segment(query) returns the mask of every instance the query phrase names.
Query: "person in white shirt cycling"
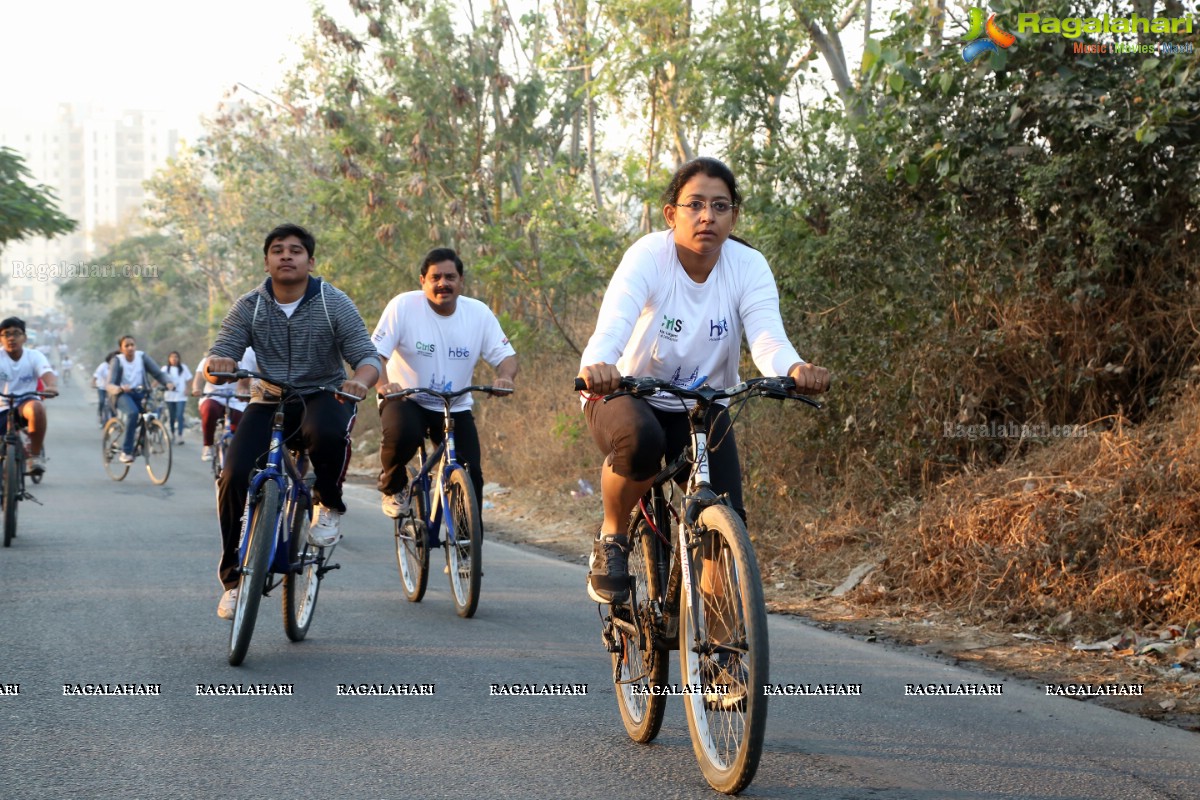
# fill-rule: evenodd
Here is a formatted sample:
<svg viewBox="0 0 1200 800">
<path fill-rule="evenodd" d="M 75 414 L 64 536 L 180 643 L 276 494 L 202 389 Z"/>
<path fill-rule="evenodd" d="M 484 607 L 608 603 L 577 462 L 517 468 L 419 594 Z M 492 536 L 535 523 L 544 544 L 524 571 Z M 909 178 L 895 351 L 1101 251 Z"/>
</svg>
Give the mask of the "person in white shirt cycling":
<svg viewBox="0 0 1200 800">
<path fill-rule="evenodd" d="M 92 377 L 92 385 L 98 392 L 98 417 L 100 426 L 103 427 L 111 414 L 111 408 L 109 402 L 107 389 L 109 370 L 109 362 L 121 351 L 115 350 L 107 354 L 95 370 Z"/>
<path fill-rule="evenodd" d="M 233 384 L 211 384 L 205 378 L 205 367 L 209 358 L 206 356 L 199 362 L 193 382 L 192 396 L 200 398 L 198 409 L 201 422 L 202 444 L 201 461 L 212 461 L 216 429 L 227 412 L 230 417 L 230 429 L 235 432 L 247 404 L 245 400 L 238 399 L 235 395 L 248 395 L 250 383 L 249 379 Z M 238 363 L 238 368 L 257 372 L 258 366 L 252 348 L 247 348 L 242 358 Z"/>
<path fill-rule="evenodd" d="M 448 391 L 471 385 L 474 369 L 480 357 L 496 369 L 494 387 L 513 389 L 518 367 L 516 354 L 491 310 L 483 302 L 462 296 L 464 264 L 453 248 L 434 248 L 423 258 L 419 275 L 421 289 L 394 296 L 383 311 L 372 338 L 387 367 L 376 389 L 380 396 L 414 387 Z M 395 519 L 405 513 L 407 498 L 400 496 L 408 481 L 405 467 L 427 435 L 436 444 L 443 440 L 443 405 L 439 399 L 420 395 L 381 401 L 381 471 L 377 485 L 382 494 L 382 513 Z M 469 392 L 456 399 L 451 407 L 458 458 L 465 464 L 473 484 L 477 502 L 482 503 L 483 476 L 480 463 L 481 447 L 472 411 L 473 397 Z"/>
<path fill-rule="evenodd" d="M 0 321 L 0 392 L 19 395 L 37 391 L 40 379 L 46 392 L 57 394 L 57 378 L 46 356 L 37 350 L 25 347 L 26 326 L 22 318 L 10 317 Z M 28 472 L 42 473 L 45 468 L 43 446 L 47 425 L 46 411 L 40 397 L 24 399 L 16 409 L 30 437 Z M 8 399 L 0 399 L 0 435 L 7 429 L 7 415 L 11 411 Z"/>
<path fill-rule="evenodd" d="M 192 380 L 193 376 L 187 366 L 182 363 L 181 356 L 178 351 L 173 351 L 168 355 L 167 364 L 163 372 L 174 385 L 173 389 L 165 393 L 164 398 L 169 414 L 168 432 L 174 435 L 176 444 L 184 444 L 183 438 L 185 409 L 187 397 L 187 383 Z"/>
<path fill-rule="evenodd" d="M 595 329 L 582 355 L 579 375 L 588 387 L 583 403 L 588 428 L 605 458 L 601 478 L 604 519 L 593 550 L 587 593 L 599 603 L 623 602 L 628 594 L 628 542 L 624 527 L 634 505 L 649 488 L 665 457 L 673 460 L 689 441 L 689 426 L 680 400 L 670 397 L 633 398 L 625 395 L 606 404 L 599 399 L 617 390 L 622 376 L 654 377 L 686 387 L 706 383 L 719 390 L 739 383 L 740 342 L 744 334 L 756 366 L 766 375 L 792 376 L 800 393 L 819 393 L 828 390 L 830 377 L 827 369 L 804 362 L 790 343 L 783 328 L 774 278 L 763 255 L 732 235 L 742 202 L 732 170 L 714 158 L 697 158 L 679 167 L 663 196 L 663 213 L 669 230 L 644 235 L 627 250 L 606 291 Z M 709 416 L 710 474 L 715 493 L 728 493 L 733 506 L 744 517 L 740 463 L 727 409 L 720 407 Z"/>
<path fill-rule="evenodd" d="M 110 360 L 107 388 L 108 393 L 114 397 L 116 412 L 124 416 L 125 428 L 122 450 L 118 460 L 123 463 L 132 463 L 135 458 L 133 453 L 137 431 L 138 417 L 149 394 L 149 379 L 152 378 L 169 391 L 174 386 L 152 358 L 136 347 L 134 336 L 126 335 L 119 340 L 120 351 Z"/>
</svg>

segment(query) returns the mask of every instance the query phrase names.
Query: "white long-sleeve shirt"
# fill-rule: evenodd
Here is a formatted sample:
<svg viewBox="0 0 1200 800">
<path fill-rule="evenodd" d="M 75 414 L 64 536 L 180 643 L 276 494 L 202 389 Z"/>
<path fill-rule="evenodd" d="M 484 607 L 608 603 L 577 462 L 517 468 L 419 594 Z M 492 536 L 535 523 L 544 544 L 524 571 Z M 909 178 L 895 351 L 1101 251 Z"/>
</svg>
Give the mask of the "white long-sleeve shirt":
<svg viewBox="0 0 1200 800">
<path fill-rule="evenodd" d="M 720 390 L 740 382 L 738 371 L 741 339 L 744 333 L 754 362 L 763 375 L 780 376 L 801 359 L 783 329 L 776 284 L 765 259 L 760 252 L 730 239 L 724 243 L 717 263 L 704 283 L 693 282 L 679 261 L 672 231 L 668 230 L 643 236 L 627 250 L 606 291 L 595 330 L 582 355 L 581 366 L 603 363 L 615 364 L 622 375 L 659 378 L 684 387 L 705 382 Z M 679 399 L 659 395 L 648 400 L 663 410 L 681 410 Z"/>
</svg>

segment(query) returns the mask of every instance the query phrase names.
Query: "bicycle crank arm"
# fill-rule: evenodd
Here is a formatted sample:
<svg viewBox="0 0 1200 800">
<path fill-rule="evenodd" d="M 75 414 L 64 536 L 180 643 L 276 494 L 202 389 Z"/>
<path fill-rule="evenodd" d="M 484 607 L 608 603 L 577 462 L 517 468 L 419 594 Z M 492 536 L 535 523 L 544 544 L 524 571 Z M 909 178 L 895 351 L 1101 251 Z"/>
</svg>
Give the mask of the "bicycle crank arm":
<svg viewBox="0 0 1200 800">
<path fill-rule="evenodd" d="M 17 498 L 23 501 L 31 501 L 39 505 L 44 505 L 39 501 L 31 494 L 27 491 L 25 491 Z"/>
</svg>

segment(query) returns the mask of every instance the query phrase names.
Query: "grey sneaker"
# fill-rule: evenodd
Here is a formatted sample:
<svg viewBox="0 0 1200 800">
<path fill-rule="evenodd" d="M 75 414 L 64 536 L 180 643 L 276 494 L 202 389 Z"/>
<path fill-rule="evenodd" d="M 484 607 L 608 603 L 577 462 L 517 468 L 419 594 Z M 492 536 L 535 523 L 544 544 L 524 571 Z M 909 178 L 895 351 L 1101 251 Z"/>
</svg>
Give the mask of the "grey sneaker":
<svg viewBox="0 0 1200 800">
<path fill-rule="evenodd" d="M 590 571 L 588 575 L 587 588 L 589 596 L 598 603 L 616 603 L 625 602 L 629 595 L 628 552 L 628 538 L 623 534 L 607 534 L 595 540 L 593 552 L 589 561 Z"/>
<path fill-rule="evenodd" d="M 134 463 L 135 458 L 134 455 L 122 452 L 120 455 L 118 460 L 122 463 L 129 464 Z"/>
<path fill-rule="evenodd" d="M 220 619 L 231 620 L 234 618 L 238 591 L 236 587 L 224 591 L 220 600 L 217 614 Z"/>
<path fill-rule="evenodd" d="M 409 496 L 407 492 L 400 492 L 393 494 L 384 494 L 381 503 L 381 509 L 384 514 L 392 519 L 396 519 L 407 515 L 410 510 Z"/>
<path fill-rule="evenodd" d="M 32 455 L 29 457 L 27 469 L 28 473 L 33 474 L 37 474 L 44 473 L 45 469 L 45 458 L 43 454 L 39 454 L 37 455 Z"/>
<path fill-rule="evenodd" d="M 340 539 L 340 523 L 341 513 L 337 511 L 318 504 L 315 509 L 308 535 L 309 542 L 318 547 L 328 547 L 337 543 Z"/>
</svg>

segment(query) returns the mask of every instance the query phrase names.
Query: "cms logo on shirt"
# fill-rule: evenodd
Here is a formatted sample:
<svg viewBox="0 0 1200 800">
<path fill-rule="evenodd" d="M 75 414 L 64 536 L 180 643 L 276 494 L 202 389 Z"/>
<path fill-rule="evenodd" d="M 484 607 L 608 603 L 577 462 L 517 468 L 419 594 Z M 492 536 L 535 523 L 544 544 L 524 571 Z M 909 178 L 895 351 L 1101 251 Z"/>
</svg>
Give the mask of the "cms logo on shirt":
<svg viewBox="0 0 1200 800">
<path fill-rule="evenodd" d="M 672 319 L 664 316 L 663 321 L 660 327 L 665 331 L 678 333 L 682 331 L 682 327 L 683 323 L 682 319 Z"/>
<path fill-rule="evenodd" d="M 436 346 L 431 343 L 427 344 L 419 341 L 416 342 L 416 353 L 427 356 L 433 356 L 435 353 Z"/>
</svg>

